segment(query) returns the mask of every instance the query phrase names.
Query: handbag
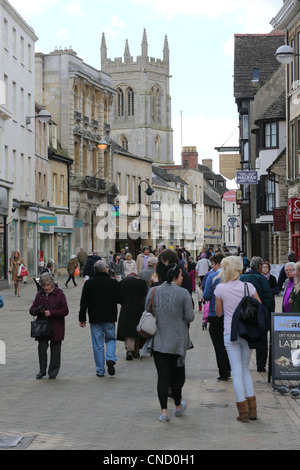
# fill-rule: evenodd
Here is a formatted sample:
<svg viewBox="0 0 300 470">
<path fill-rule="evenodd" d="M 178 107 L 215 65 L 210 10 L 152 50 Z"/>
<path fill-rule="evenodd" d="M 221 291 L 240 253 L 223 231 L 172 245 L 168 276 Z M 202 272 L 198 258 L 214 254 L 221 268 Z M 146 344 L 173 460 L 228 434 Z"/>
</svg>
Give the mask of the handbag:
<svg viewBox="0 0 300 470">
<path fill-rule="evenodd" d="M 156 286 L 153 290 L 151 299 L 148 306 L 148 309 L 143 312 L 141 316 L 140 320 L 137 326 L 137 331 L 140 336 L 146 339 L 149 338 L 153 337 L 156 333 L 157 329 L 156 321 L 156 317 L 154 313 L 154 305 L 153 303 L 154 295 L 156 288 Z"/>
<path fill-rule="evenodd" d="M 74 276 L 76 276 L 80 275 L 80 271 L 78 267 L 76 266 L 74 273 Z"/>
<path fill-rule="evenodd" d="M 29 274 L 27 268 L 22 264 L 21 264 L 18 269 L 18 276 L 28 276 Z"/>
<path fill-rule="evenodd" d="M 257 325 L 258 312 L 257 303 L 252 301 L 255 300 L 251 297 L 250 297 L 248 285 L 247 283 L 244 283 L 244 297 L 241 302 L 240 314 L 239 317 L 241 321 L 248 324 Z"/>
<path fill-rule="evenodd" d="M 38 339 L 46 338 L 51 339 L 54 335 L 54 333 L 52 323 L 50 319 L 36 319 L 31 322 L 31 337 Z"/>
</svg>

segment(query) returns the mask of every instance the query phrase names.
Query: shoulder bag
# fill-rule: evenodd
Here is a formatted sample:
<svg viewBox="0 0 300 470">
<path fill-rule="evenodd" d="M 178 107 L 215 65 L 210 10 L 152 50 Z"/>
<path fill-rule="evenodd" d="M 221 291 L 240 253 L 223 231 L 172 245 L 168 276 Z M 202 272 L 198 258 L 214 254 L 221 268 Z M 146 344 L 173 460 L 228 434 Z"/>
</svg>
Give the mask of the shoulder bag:
<svg viewBox="0 0 300 470">
<path fill-rule="evenodd" d="M 255 301 L 253 303 L 253 297 L 250 297 L 248 285 L 245 281 L 244 286 L 244 296 L 241 302 L 240 309 L 240 313 L 239 317 L 242 322 L 254 325 L 257 325 L 258 311 L 257 305 Z"/>
<path fill-rule="evenodd" d="M 156 333 L 157 329 L 156 322 L 156 317 L 154 313 L 154 302 L 153 304 L 154 295 L 156 288 L 156 286 L 153 290 L 150 302 L 149 303 L 147 310 L 145 310 L 142 314 L 138 325 L 137 326 L 137 331 L 140 336 L 144 338 L 149 338 L 153 337 Z"/>
</svg>

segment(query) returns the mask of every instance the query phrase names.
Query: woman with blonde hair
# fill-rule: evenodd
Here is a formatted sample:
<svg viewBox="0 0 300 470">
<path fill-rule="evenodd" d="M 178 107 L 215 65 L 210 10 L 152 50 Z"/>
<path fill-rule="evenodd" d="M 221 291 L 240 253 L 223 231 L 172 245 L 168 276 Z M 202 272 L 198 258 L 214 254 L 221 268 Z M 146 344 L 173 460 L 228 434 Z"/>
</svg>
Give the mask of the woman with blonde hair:
<svg viewBox="0 0 300 470">
<path fill-rule="evenodd" d="M 251 350 L 247 340 L 238 336 L 236 341 L 231 341 L 231 327 L 233 315 L 237 307 L 244 296 L 244 291 L 245 283 L 239 280 L 240 276 L 243 272 L 243 263 L 241 258 L 236 256 L 230 256 L 224 258 L 221 263 L 221 282 L 217 286 L 214 293 L 216 298 L 215 308 L 217 316 L 221 316 L 224 310 L 224 342 L 230 363 L 233 381 L 233 385 L 236 397 L 236 402 L 239 413 L 237 419 L 246 422 L 250 419 L 256 419 L 256 399 L 254 393 L 254 388 L 249 366 L 251 354 Z M 252 284 L 247 283 L 250 296 L 261 302 L 255 288 Z"/>
</svg>

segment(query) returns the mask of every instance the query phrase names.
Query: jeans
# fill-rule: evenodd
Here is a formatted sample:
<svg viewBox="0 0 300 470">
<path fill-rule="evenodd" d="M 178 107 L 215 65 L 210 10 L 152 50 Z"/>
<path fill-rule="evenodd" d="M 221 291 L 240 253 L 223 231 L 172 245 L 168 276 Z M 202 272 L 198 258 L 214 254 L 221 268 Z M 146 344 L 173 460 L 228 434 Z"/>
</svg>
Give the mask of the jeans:
<svg viewBox="0 0 300 470">
<path fill-rule="evenodd" d="M 115 326 L 115 322 L 106 322 L 104 323 L 100 323 L 90 324 L 93 350 L 97 373 L 101 375 L 105 374 L 105 367 L 104 365 L 105 361 L 112 360 L 115 364 L 117 360 L 116 353 L 116 345 Z M 105 351 L 104 342 L 106 345 L 106 355 Z"/>
<path fill-rule="evenodd" d="M 251 397 L 254 396 L 254 390 L 252 378 L 249 369 L 250 358 L 252 351 L 249 347 L 248 343 L 245 339 L 238 337 L 235 342 L 230 341 L 230 334 L 224 335 L 224 342 L 231 368 L 234 390 L 237 402 L 245 401 L 247 397 Z"/>
</svg>

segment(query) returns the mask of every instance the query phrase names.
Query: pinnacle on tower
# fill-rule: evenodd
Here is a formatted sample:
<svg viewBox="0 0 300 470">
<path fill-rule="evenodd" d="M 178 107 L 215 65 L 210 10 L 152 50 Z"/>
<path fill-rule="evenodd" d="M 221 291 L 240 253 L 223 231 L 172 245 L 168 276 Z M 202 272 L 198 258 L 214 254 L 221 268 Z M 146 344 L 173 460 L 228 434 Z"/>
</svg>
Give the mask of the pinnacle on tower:
<svg viewBox="0 0 300 470">
<path fill-rule="evenodd" d="M 169 47 L 168 42 L 167 35 L 165 35 L 164 43 L 163 54 L 163 59 L 164 61 L 168 61 L 169 59 Z"/>
<path fill-rule="evenodd" d="M 101 46 L 101 69 L 104 70 L 105 68 L 105 61 L 107 58 L 107 48 L 106 43 L 105 34 L 103 31 L 102 35 Z"/>
<path fill-rule="evenodd" d="M 142 56 L 147 57 L 148 57 L 148 46 L 146 30 L 144 27 L 142 42 Z"/>
<path fill-rule="evenodd" d="M 129 62 L 131 58 L 129 47 L 128 39 L 127 38 L 125 43 L 124 58 L 124 62 Z"/>
</svg>

